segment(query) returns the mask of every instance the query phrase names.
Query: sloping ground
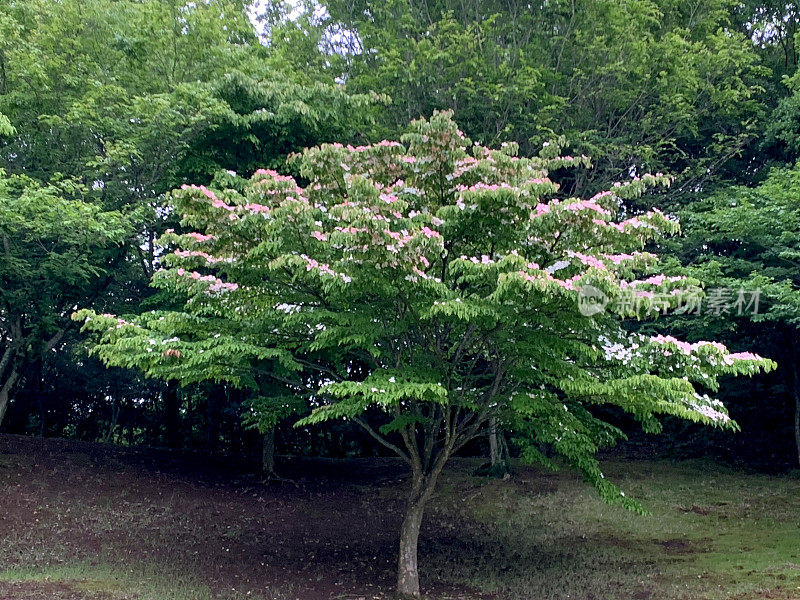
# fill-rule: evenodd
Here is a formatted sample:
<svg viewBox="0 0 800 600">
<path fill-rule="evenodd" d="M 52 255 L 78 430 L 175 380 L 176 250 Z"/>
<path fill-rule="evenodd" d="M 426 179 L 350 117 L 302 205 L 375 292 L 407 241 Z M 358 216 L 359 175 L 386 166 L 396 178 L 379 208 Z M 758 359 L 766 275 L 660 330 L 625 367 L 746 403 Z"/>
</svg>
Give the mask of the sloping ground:
<svg viewBox="0 0 800 600">
<path fill-rule="evenodd" d="M 309 600 L 389 598 L 393 584 L 397 534 L 406 481 L 403 465 L 393 460 L 295 461 L 282 464 L 282 473 L 293 482 L 263 484 L 230 467 L 154 451 L 135 451 L 66 441 L 0 436 L 0 600 L 178 600 L 231 599 Z M 638 462 L 610 464 L 608 471 L 629 493 L 641 499 L 654 516 L 643 518 L 603 504 L 570 473 L 553 475 L 522 468 L 510 483 L 471 477 L 475 462 L 457 461 L 445 478 L 424 526 L 421 551 L 423 585 L 432 598 L 562 599 L 715 599 L 800 598 L 800 480 L 741 473 L 703 463 Z"/>
</svg>

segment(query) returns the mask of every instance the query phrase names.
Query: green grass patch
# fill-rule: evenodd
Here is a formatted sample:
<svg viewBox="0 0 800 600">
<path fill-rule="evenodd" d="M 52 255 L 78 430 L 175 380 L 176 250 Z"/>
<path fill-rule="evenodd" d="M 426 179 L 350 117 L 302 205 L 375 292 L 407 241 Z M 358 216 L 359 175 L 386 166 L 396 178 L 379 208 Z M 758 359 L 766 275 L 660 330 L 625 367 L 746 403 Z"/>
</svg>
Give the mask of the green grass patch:
<svg viewBox="0 0 800 600">
<path fill-rule="evenodd" d="M 440 512 L 459 511 L 463 518 L 474 520 L 483 532 L 482 540 L 470 534 L 454 531 L 449 543 L 461 552 L 452 552 L 435 540 L 429 547 L 432 554 L 421 559 L 431 574 L 445 577 L 484 591 L 501 593 L 504 600 L 528 598 L 569 599 L 711 599 L 800 598 L 800 480 L 795 476 L 776 477 L 743 473 L 707 462 L 652 462 L 608 463 L 606 472 L 629 494 L 640 500 L 651 515 L 639 516 L 603 502 L 579 480 L 564 473 L 550 476 L 524 470 L 511 482 L 488 480 L 476 491 L 468 492 L 469 480 L 461 474 L 450 477 L 449 485 L 463 488 L 462 500 L 453 504 L 449 490 L 443 498 L 447 508 Z"/>
</svg>

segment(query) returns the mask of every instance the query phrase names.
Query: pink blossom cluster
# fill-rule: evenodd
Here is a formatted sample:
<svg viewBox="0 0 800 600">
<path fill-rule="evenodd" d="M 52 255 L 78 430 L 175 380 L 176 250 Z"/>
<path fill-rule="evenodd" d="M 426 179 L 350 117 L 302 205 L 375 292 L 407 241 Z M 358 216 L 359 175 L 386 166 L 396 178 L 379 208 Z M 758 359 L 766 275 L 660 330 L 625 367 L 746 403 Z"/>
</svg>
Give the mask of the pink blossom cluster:
<svg viewBox="0 0 800 600">
<path fill-rule="evenodd" d="M 271 209 L 268 206 L 256 203 L 248 203 L 243 207 L 251 214 L 264 214 L 269 213 Z"/>
<path fill-rule="evenodd" d="M 192 280 L 211 283 L 208 289 L 212 292 L 227 291 L 233 291 L 238 289 L 238 284 L 224 282 L 218 278 L 212 275 L 203 275 L 196 271 L 188 272 L 184 268 L 179 268 L 176 273 L 180 276 L 185 276 Z"/>
<path fill-rule="evenodd" d="M 590 200 L 580 200 L 563 205 L 566 210 L 574 211 L 591 210 L 603 215 L 611 215 L 610 211 L 604 208 L 595 202 Z"/>
<path fill-rule="evenodd" d="M 364 152 L 376 147 L 399 147 L 401 146 L 400 142 L 387 140 L 384 139 L 373 145 L 365 145 L 353 146 L 349 144 L 345 146 L 339 142 L 330 144 L 331 147 L 338 149 L 345 149 L 349 152 Z"/>
<path fill-rule="evenodd" d="M 544 279 L 555 283 L 565 289 L 571 291 L 577 289 L 576 285 L 582 277 L 581 273 L 566 280 L 562 280 L 554 277 L 549 273 L 545 271 L 540 271 L 536 274 L 532 274 L 521 270 L 516 273 L 525 280 L 531 282 L 535 282 Z M 539 270 L 539 264 L 532 262 L 526 265 L 527 268 L 533 270 Z"/>
<path fill-rule="evenodd" d="M 234 283 L 223 282 L 219 280 L 210 285 L 207 291 L 211 292 L 234 291 L 238 289 L 238 284 Z"/>
<path fill-rule="evenodd" d="M 590 200 L 591 201 L 597 201 L 603 198 L 613 196 L 613 192 L 607 190 L 598 193 L 593 196 Z"/>
<path fill-rule="evenodd" d="M 195 242 L 200 243 L 216 239 L 216 236 L 204 234 L 196 232 L 192 232 L 185 234 L 189 237 L 193 238 Z"/>
<path fill-rule="evenodd" d="M 199 251 L 195 251 L 177 250 L 173 253 L 177 256 L 182 258 L 197 257 L 204 258 L 208 265 L 212 265 L 221 262 L 230 262 L 230 259 L 223 259 L 215 257 L 205 252 Z"/>
<path fill-rule="evenodd" d="M 337 226 L 335 229 L 336 231 L 349 234 L 353 234 L 366 232 L 368 230 L 365 228 L 359 228 L 350 226 L 346 227 Z"/>
<path fill-rule="evenodd" d="M 253 175 L 264 175 L 268 176 L 274 180 L 278 182 L 290 182 L 295 183 L 294 177 L 279 174 L 277 171 L 270 169 L 258 169 Z"/>
<path fill-rule="evenodd" d="M 620 265 L 623 261 L 634 260 L 638 258 L 650 259 L 654 259 L 655 255 L 651 253 L 647 252 L 635 252 L 631 254 L 624 253 L 615 255 L 603 254 L 602 257 L 616 265 Z"/>
<path fill-rule="evenodd" d="M 576 275 L 566 280 L 562 280 L 555 278 L 551 276 L 547 278 L 553 281 L 565 289 L 570 290 L 576 290 L 576 285 L 580 279 L 581 279 L 582 275 Z"/>
<path fill-rule="evenodd" d="M 726 364 L 731 365 L 735 361 L 756 361 L 761 360 L 761 357 L 751 352 L 739 352 L 737 353 L 732 353 L 728 355 L 724 358 Z"/>
<path fill-rule="evenodd" d="M 204 186 L 191 185 L 183 184 L 181 187 L 182 190 L 192 189 L 201 191 L 202 194 L 213 201 L 217 201 L 217 198 L 213 192 Z"/>
<path fill-rule="evenodd" d="M 691 343 L 683 341 L 669 335 L 657 335 L 650 338 L 651 342 L 659 344 L 672 344 L 678 347 L 680 351 L 687 355 L 692 353 L 703 347 L 710 346 L 724 353 L 727 353 L 727 348 L 722 344 L 718 342 L 702 341 Z M 736 355 L 727 355 L 731 357 Z"/>
<path fill-rule="evenodd" d="M 637 229 L 642 228 L 649 228 L 653 230 L 654 226 L 638 217 L 634 217 L 618 223 L 611 222 L 598 219 L 593 219 L 593 221 L 596 225 L 613 228 L 624 233 L 627 228 Z"/>
<path fill-rule="evenodd" d="M 706 404 L 699 404 L 694 402 L 689 405 L 693 410 L 711 420 L 715 422 L 726 422 L 730 421 L 730 417 L 726 414 Z"/>
<path fill-rule="evenodd" d="M 483 191 L 497 191 L 501 189 L 514 189 L 506 183 L 494 184 L 488 184 L 480 182 L 468 187 L 461 185 L 456 187 L 456 190 L 461 192 L 466 191 L 472 192 Z"/>
<path fill-rule="evenodd" d="M 456 178 L 460 177 L 474 168 L 478 164 L 478 160 L 475 157 L 469 156 L 465 158 L 456 162 L 453 177 Z"/>
<path fill-rule="evenodd" d="M 134 325 L 124 319 L 112 314 L 108 313 L 104 313 L 100 316 L 107 318 L 116 319 L 116 324 L 114 328 L 118 329 L 127 326 Z"/>
<path fill-rule="evenodd" d="M 658 286 L 667 283 L 672 283 L 686 280 L 686 276 L 673 276 L 669 277 L 664 275 L 656 275 L 647 278 L 643 280 L 636 280 L 629 283 L 628 285 L 633 286 L 645 284 L 654 285 Z"/>
<path fill-rule="evenodd" d="M 567 254 L 571 257 L 576 258 L 583 264 L 589 267 L 594 268 L 606 270 L 606 267 L 605 263 L 594 256 L 583 254 L 578 252 L 568 251 Z"/>
<path fill-rule="evenodd" d="M 407 230 L 403 230 L 399 232 L 392 231 L 387 229 L 383 231 L 387 235 L 392 239 L 398 241 L 400 246 L 401 247 L 408 243 L 414 237 L 409 234 Z"/>
<path fill-rule="evenodd" d="M 223 201 L 218 199 L 214 199 L 212 203 L 212 206 L 216 208 L 221 208 L 225 210 L 230 212 L 236 209 L 235 208 L 234 206 L 229 205 Z"/>
<path fill-rule="evenodd" d="M 348 284 L 351 280 L 349 276 L 335 272 L 327 263 L 321 263 L 314 259 L 302 253 L 301 257 L 306 263 L 306 271 L 310 272 L 311 271 L 316 270 L 324 274 L 340 278 Z"/>
<path fill-rule="evenodd" d="M 460 257 L 461 260 L 467 261 L 467 260 L 475 264 L 480 264 L 487 265 L 495 263 L 494 262 L 489 255 L 481 255 L 480 259 L 474 256 L 468 258 L 465 254 Z"/>
</svg>

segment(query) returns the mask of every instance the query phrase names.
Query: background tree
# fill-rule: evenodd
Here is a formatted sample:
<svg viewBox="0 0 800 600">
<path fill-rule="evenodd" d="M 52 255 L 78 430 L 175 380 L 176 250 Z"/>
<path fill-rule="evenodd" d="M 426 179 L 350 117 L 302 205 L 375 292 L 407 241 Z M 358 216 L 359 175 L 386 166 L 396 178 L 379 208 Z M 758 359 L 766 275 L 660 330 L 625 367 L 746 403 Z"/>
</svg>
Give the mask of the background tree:
<svg viewBox="0 0 800 600">
<path fill-rule="evenodd" d="M 104 211 L 99 207 L 80 199 L 80 189 L 70 185 L 43 187 L 24 177 L 8 177 L 0 171 L 0 345 L 0 423 L 4 416 L 15 389 L 27 375 L 50 354 L 61 349 L 71 313 L 77 305 L 92 305 L 98 296 L 103 294 L 111 275 L 108 270 L 120 253 L 121 245 L 131 230 L 130 222 L 121 213 Z"/>
<path fill-rule="evenodd" d="M 760 305 L 754 310 L 743 310 L 735 305 L 735 298 L 731 297 L 731 308 L 716 316 L 728 321 L 733 330 L 727 336 L 748 338 L 754 334 L 747 327 L 736 327 L 735 319 L 748 318 L 754 321 L 757 336 L 767 337 L 771 341 L 764 350 L 780 361 L 780 374 L 790 394 L 794 407 L 794 437 L 797 454 L 800 461 L 800 398 L 798 320 L 800 313 L 800 296 L 797 291 L 800 274 L 800 208 L 797 194 L 800 187 L 800 167 L 789 169 L 773 169 L 765 181 L 755 188 L 739 187 L 726 189 L 694 205 L 686 215 L 687 239 L 684 248 L 692 272 L 733 295 L 735 290 L 744 289 L 758 292 Z"/>
<path fill-rule="evenodd" d="M 369 95 L 353 96 L 313 69 L 293 74 L 262 44 L 249 17 L 248 3 L 223 0 L 191 5 L 179 2 L 118 2 L 110 0 L 51 2 L 29 1 L 0 3 L 0 113 L 9 118 L 0 122 L 0 163 L 9 173 L 24 174 L 46 186 L 52 181 L 70 180 L 83 187 L 83 198 L 108 210 L 120 210 L 132 219 L 136 230 L 109 268 L 102 308 L 105 312 L 140 311 L 169 305 L 168 297 L 151 297 L 147 282 L 160 263 L 154 241 L 176 219 L 163 209 L 163 194 L 188 180 L 207 184 L 216 176 L 232 181 L 225 169 L 249 176 L 258 166 L 284 164 L 286 155 L 308 145 L 357 135 L 372 114 L 366 108 L 377 99 Z M 81 411 L 65 412 L 62 401 L 80 380 L 87 407 L 99 399 L 109 432 L 118 425 L 127 427 L 131 440 L 160 443 L 160 433 L 171 446 L 179 443 L 181 409 L 176 403 L 194 401 L 207 412 L 209 422 L 218 422 L 224 405 L 195 394 L 173 394 L 173 388 L 148 386 L 134 373 L 117 370 L 112 374 L 95 369 L 78 350 L 77 341 L 68 336 L 62 341 L 71 349 L 58 360 L 40 366 L 51 377 L 29 375 L 14 422 L 15 431 L 26 424 L 29 410 L 39 416 L 38 431 L 54 433 L 89 432 Z M 138 387 L 143 401 L 136 406 L 124 391 Z M 53 422 L 50 429 L 42 422 L 49 411 Z M 213 447 L 213 433 L 206 438 Z M 226 395 L 224 388 L 212 394 Z"/>
<path fill-rule="evenodd" d="M 574 153 L 592 155 L 596 169 L 569 175 L 579 178 L 568 182 L 570 192 L 591 194 L 632 173 L 667 171 L 679 176 L 678 184 L 693 187 L 713 174 L 755 137 L 754 121 L 763 113 L 763 86 L 768 75 L 750 38 L 734 29 L 741 18 L 727 0 L 688 4 L 669 0 L 631 0 L 624 2 L 555 1 L 521 9 L 516 2 L 456 2 L 433 0 L 409 3 L 400 0 L 382 3 L 326 1 L 327 17 L 318 18 L 318 27 L 336 39 L 353 39 L 353 43 L 336 45 L 346 64 L 344 77 L 354 90 L 372 90 L 390 95 L 394 105 L 382 114 L 380 135 L 390 135 L 406 122 L 437 109 L 450 108 L 467 134 L 484 143 L 518 142 L 525 156 L 558 133 L 565 136 Z"/>
</svg>

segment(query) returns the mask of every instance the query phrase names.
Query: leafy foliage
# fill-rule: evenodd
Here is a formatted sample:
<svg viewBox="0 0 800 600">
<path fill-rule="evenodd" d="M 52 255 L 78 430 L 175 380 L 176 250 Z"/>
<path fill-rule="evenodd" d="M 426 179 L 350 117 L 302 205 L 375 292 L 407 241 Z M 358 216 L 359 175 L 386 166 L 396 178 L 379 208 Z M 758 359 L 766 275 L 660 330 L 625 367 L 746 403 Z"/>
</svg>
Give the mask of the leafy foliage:
<svg viewBox="0 0 800 600">
<path fill-rule="evenodd" d="M 512 422 L 529 459 L 537 456 L 535 442 L 549 444 L 576 466 L 606 499 L 637 507 L 603 477 L 593 454 L 623 435 L 593 415 L 591 406 L 610 403 L 630 413 L 652 431 L 658 428 L 656 416 L 666 414 L 716 425 L 731 426 L 723 407 L 703 392 L 716 390 L 720 374 L 752 374 L 773 364 L 752 354 L 731 354 L 719 343 L 688 344 L 669 337 L 630 335 L 621 327 L 621 317 L 658 314 L 660 293 L 674 306 L 695 289 L 693 280 L 652 276 L 638 280 L 633 273 L 655 269 L 655 258 L 639 251 L 651 239 L 678 226 L 657 210 L 618 222 L 612 218 L 621 200 L 638 195 L 649 185 L 669 183 L 664 176 L 645 176 L 588 199 L 551 199 L 558 188 L 547 176 L 548 169 L 589 165 L 585 157 L 561 157 L 549 146 L 539 158 L 518 158 L 513 144 L 494 151 L 468 141 L 445 112 L 414 122 L 401 143 L 388 141 L 356 148 L 333 144 L 310 149 L 297 158 L 307 187 L 273 171 L 258 170 L 242 192 L 187 186 L 171 195 L 174 207 L 190 233 L 167 232 L 160 243 L 176 247 L 152 283 L 188 299 L 180 312 L 119 319 L 83 311 L 76 316 L 102 335 L 95 351 L 107 364 L 141 367 L 150 375 L 188 380 L 221 379 L 253 385 L 247 369 L 266 361 L 285 374 L 304 369 L 316 374 L 315 410 L 300 423 L 309 424 L 340 418 L 355 420 L 409 462 L 415 472 L 427 473 L 480 432 L 489 416 L 499 414 Z M 639 305 L 586 317 L 579 310 L 580 289 L 592 285 L 613 300 L 632 292 Z M 367 411 L 385 415 L 380 434 L 362 419 Z"/>
<path fill-rule="evenodd" d="M 76 305 L 91 305 L 111 276 L 107 270 L 131 229 L 130 220 L 118 212 L 109 212 L 75 197 L 81 190 L 69 187 L 43 187 L 24 177 L 8 177 L 0 170 L 0 307 L 0 421 L 5 412 L 10 394 L 27 367 L 58 346 L 69 323 L 69 316 Z"/>
</svg>

